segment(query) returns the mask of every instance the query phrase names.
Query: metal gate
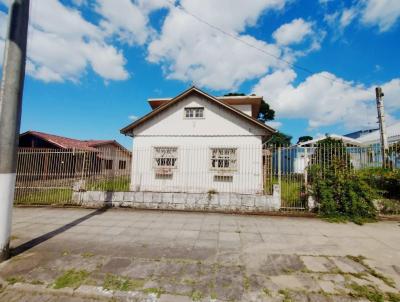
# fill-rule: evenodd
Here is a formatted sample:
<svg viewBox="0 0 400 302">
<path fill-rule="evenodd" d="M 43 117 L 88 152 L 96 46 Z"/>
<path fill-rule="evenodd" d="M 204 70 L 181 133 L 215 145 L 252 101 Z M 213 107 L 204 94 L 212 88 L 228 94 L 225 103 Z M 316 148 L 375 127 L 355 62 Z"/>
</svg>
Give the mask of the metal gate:
<svg viewBox="0 0 400 302">
<path fill-rule="evenodd" d="M 306 186 L 307 188 L 307 172 L 303 163 L 302 156 L 299 152 L 299 148 L 295 146 L 286 147 L 268 146 L 264 146 L 263 153 L 263 160 L 264 190 L 266 194 L 272 194 L 272 188 L 274 184 L 279 184 L 281 193 L 281 210 L 288 211 L 303 211 L 307 209 Z"/>
</svg>

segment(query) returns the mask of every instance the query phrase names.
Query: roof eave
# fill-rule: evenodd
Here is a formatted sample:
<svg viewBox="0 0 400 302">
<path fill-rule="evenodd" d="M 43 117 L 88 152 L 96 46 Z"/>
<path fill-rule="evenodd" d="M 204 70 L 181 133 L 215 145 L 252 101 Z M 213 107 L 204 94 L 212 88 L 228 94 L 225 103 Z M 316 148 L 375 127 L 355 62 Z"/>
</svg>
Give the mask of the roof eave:
<svg viewBox="0 0 400 302">
<path fill-rule="evenodd" d="M 127 132 L 130 132 L 138 125 L 155 115 L 159 112 L 170 106 L 171 106 L 184 96 L 194 91 L 208 98 L 213 100 L 222 106 L 230 110 L 235 112 L 239 115 L 246 119 L 250 122 L 254 123 L 260 127 L 273 133 L 278 132 L 275 129 L 263 123 L 233 107 L 224 103 L 220 100 L 213 96 L 206 93 L 194 86 L 191 87 L 174 98 L 170 101 L 158 107 L 138 120 L 125 127 L 120 130 L 120 133 L 125 135 L 133 136 L 133 134 L 131 135 Z"/>
</svg>

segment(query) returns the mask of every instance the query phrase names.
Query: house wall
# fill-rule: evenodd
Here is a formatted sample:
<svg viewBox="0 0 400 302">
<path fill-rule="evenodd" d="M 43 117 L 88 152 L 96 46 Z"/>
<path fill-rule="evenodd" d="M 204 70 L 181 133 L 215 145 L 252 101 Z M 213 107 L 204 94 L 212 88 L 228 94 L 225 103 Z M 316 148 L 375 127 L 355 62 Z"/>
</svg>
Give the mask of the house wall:
<svg viewBox="0 0 400 302">
<path fill-rule="evenodd" d="M 262 142 L 261 138 L 265 131 L 207 100 L 196 95 L 191 95 L 174 106 L 160 113 L 153 119 L 138 127 L 134 131 L 131 186 L 131 190 L 136 191 L 171 192 L 183 192 L 202 193 L 211 191 L 222 192 L 231 192 L 249 194 L 262 193 L 263 188 L 262 171 Z M 166 178 L 156 178 L 156 169 L 154 163 L 154 146 L 178 147 L 178 156 L 177 167 L 172 170 L 172 177 Z M 237 148 L 237 171 L 221 173 L 211 169 L 210 147 L 222 147 Z M 184 107 L 204 107 L 204 119 L 185 119 L 184 114 Z M 232 177 L 231 181 L 218 181 L 214 179 L 215 175 L 222 175 Z"/>
<path fill-rule="evenodd" d="M 130 154 L 122 150 L 113 144 L 103 144 L 105 145 L 96 146 L 97 150 L 101 151 L 101 157 L 102 161 L 101 165 L 101 170 L 106 173 L 114 175 L 129 175 L 131 164 L 131 158 Z M 107 160 L 112 160 L 112 169 L 107 169 L 105 161 Z M 125 161 L 125 169 L 120 169 L 119 165 L 119 161 Z"/>
<path fill-rule="evenodd" d="M 250 104 L 244 104 L 240 105 L 230 105 L 233 107 L 236 109 L 237 109 L 247 114 L 247 115 L 252 116 L 252 105 Z"/>
</svg>

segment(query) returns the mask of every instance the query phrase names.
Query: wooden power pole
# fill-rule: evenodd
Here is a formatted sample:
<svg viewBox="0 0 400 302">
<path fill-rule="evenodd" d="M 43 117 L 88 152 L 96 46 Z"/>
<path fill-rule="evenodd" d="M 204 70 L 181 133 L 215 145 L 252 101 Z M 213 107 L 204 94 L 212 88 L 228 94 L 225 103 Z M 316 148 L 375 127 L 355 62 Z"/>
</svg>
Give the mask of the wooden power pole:
<svg viewBox="0 0 400 302">
<path fill-rule="evenodd" d="M 385 167 L 386 163 L 386 159 L 388 148 L 388 144 L 386 132 L 385 118 L 384 111 L 384 103 L 383 98 L 384 94 L 381 87 L 376 87 L 375 92 L 376 90 L 376 99 L 377 105 L 378 119 L 380 134 L 381 151 L 382 159 L 382 167 Z"/>
</svg>

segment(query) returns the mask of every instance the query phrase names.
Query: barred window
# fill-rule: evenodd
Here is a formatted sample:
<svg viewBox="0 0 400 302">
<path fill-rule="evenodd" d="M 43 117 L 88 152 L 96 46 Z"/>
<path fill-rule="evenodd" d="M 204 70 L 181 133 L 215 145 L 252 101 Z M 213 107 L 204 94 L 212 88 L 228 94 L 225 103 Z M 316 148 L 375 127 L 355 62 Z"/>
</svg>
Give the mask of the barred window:
<svg viewBox="0 0 400 302">
<path fill-rule="evenodd" d="M 235 148 L 211 148 L 211 168 L 214 170 L 222 170 L 235 171 L 237 168 L 237 149 Z"/>
<path fill-rule="evenodd" d="M 154 147 L 154 167 L 159 168 L 175 168 L 177 167 L 178 151 L 177 153 L 178 149 L 177 147 Z"/>
<path fill-rule="evenodd" d="M 185 108 L 185 117 L 188 118 L 203 118 L 204 116 L 204 108 L 202 107 L 194 107 L 190 108 L 189 107 Z"/>
<path fill-rule="evenodd" d="M 124 160 L 119 160 L 119 169 L 121 170 L 125 170 L 126 168 L 126 161 Z"/>
<path fill-rule="evenodd" d="M 113 160 L 105 160 L 105 169 L 110 170 L 114 169 L 113 168 Z"/>
</svg>

